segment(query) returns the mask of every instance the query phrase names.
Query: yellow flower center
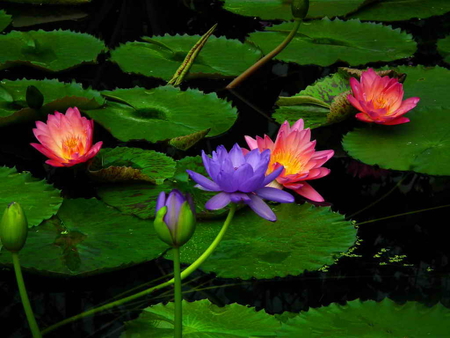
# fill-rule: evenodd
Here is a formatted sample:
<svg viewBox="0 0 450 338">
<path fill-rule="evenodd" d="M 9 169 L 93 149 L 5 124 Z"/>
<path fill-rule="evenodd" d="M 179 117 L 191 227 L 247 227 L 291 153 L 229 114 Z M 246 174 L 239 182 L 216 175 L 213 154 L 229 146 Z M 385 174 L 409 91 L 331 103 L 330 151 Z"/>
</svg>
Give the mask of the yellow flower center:
<svg viewBox="0 0 450 338">
<path fill-rule="evenodd" d="M 269 164 L 269 168 L 273 167 L 273 164 L 277 163 L 277 162 L 284 166 L 285 171 L 285 175 L 297 174 L 302 171 L 305 164 L 302 160 L 302 158 L 293 153 L 278 151 L 275 150 L 272 156 Z M 273 171 L 272 169 L 269 171 Z"/>
<path fill-rule="evenodd" d="M 79 136 L 70 135 L 63 141 L 62 148 L 62 154 L 64 159 L 68 160 L 73 158 L 75 153 L 78 153 L 78 155 L 83 155 L 84 153 L 84 146 Z"/>
</svg>

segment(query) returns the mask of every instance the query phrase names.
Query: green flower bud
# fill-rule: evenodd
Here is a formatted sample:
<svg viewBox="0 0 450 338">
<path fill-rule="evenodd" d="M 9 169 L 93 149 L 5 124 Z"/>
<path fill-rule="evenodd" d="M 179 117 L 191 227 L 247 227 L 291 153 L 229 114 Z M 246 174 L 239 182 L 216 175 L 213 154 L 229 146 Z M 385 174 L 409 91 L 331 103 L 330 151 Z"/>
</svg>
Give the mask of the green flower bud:
<svg viewBox="0 0 450 338">
<path fill-rule="evenodd" d="M 27 236 L 28 230 L 28 225 L 26 217 L 20 205 L 15 202 L 11 202 L 7 207 L 5 211 L 1 220 L 0 227 L 0 236 L 3 246 L 8 250 L 12 252 L 18 252 L 22 249 L 25 244 Z"/>
<path fill-rule="evenodd" d="M 299 19 L 304 19 L 306 16 L 308 12 L 309 8 L 309 0 L 293 0 L 291 4 L 291 11 L 294 18 Z"/>
<path fill-rule="evenodd" d="M 160 239 L 169 245 L 175 247 L 179 247 L 185 244 L 192 236 L 195 230 L 195 225 L 196 221 L 195 216 L 195 208 L 189 195 L 183 196 L 180 191 L 174 189 L 169 194 L 167 198 L 165 193 L 161 191 L 156 204 L 156 216 L 154 222 L 155 230 Z"/>
</svg>

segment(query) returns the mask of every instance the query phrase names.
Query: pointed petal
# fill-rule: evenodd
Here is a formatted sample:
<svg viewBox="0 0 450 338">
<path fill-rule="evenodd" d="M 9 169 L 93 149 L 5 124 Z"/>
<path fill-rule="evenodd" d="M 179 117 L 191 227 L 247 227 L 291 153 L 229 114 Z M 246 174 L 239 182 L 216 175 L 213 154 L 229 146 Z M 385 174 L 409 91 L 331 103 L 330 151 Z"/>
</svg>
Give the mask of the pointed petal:
<svg viewBox="0 0 450 338">
<path fill-rule="evenodd" d="M 282 172 L 284 168 L 283 166 L 280 166 L 271 173 L 264 178 L 263 184 L 264 186 L 268 184 L 277 178 Z"/>
<path fill-rule="evenodd" d="M 291 128 L 291 131 L 299 131 L 304 129 L 304 123 L 303 119 L 298 119 L 300 120 L 297 120 Z"/>
<path fill-rule="evenodd" d="M 405 117 L 401 117 L 385 122 L 379 124 L 388 125 L 396 125 L 410 122 L 410 119 L 409 119 Z"/>
<path fill-rule="evenodd" d="M 256 214 L 265 219 L 273 222 L 276 221 L 276 216 L 270 207 L 259 197 L 255 195 L 250 195 L 250 200 L 246 202 L 246 203 Z"/>
<path fill-rule="evenodd" d="M 296 193 L 312 201 L 317 202 L 323 202 L 324 200 L 322 196 L 313 188 L 306 182 L 303 182 L 304 184 L 300 189 L 294 190 Z"/>
<path fill-rule="evenodd" d="M 269 187 L 265 187 L 255 191 L 256 194 L 261 198 L 281 203 L 290 203 L 294 202 L 294 198 L 292 195 L 285 191 L 278 189 Z"/>
<path fill-rule="evenodd" d="M 214 182 L 202 175 L 198 173 L 194 172 L 190 170 L 186 170 L 186 171 L 193 180 L 198 184 L 204 187 L 210 191 L 220 191 L 222 190 L 217 183 Z"/>
<path fill-rule="evenodd" d="M 244 137 L 251 151 L 252 150 L 258 148 L 258 146 L 257 141 L 249 136 L 246 136 Z"/>
<path fill-rule="evenodd" d="M 222 192 L 213 197 L 205 204 L 205 208 L 209 210 L 218 210 L 223 208 L 228 205 L 231 201 L 231 200 L 228 193 Z"/>
<path fill-rule="evenodd" d="M 243 193 L 231 193 L 229 195 L 231 202 L 236 203 L 246 202 L 250 200 L 249 196 L 247 194 Z"/>
<path fill-rule="evenodd" d="M 166 195 L 164 191 L 162 191 L 158 196 L 156 204 L 156 213 L 165 205 Z"/>
</svg>

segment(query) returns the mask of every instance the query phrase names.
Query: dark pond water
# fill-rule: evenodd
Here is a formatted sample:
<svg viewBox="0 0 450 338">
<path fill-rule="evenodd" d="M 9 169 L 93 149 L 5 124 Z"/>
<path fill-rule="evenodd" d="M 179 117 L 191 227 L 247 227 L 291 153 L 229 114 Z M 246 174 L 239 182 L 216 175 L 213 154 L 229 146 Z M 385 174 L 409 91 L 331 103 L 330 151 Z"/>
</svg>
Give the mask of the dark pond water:
<svg viewBox="0 0 450 338">
<path fill-rule="evenodd" d="M 320 149 L 334 149 L 337 155 L 325 165 L 332 170 L 330 175 L 313 183 L 333 209 L 359 222 L 358 237 L 363 240 L 353 253 L 355 257 L 345 257 L 325 271 L 269 280 L 255 280 L 247 281 L 219 279 L 199 271 L 191 276 L 185 288 L 187 300 L 207 298 L 215 304 L 222 305 L 235 302 L 264 309 L 270 313 L 295 312 L 336 302 L 341 303 L 359 298 L 378 300 L 388 297 L 400 303 L 411 300 L 430 305 L 440 302 L 450 308 L 450 247 L 447 233 L 449 208 L 436 208 L 450 203 L 450 180 L 445 177 L 433 177 L 407 172 L 390 171 L 364 165 L 349 158 L 340 146 L 341 137 L 359 122 L 347 123 L 315 129 L 312 134 Z M 240 17 L 223 11 L 217 1 L 201 1 L 196 12 L 185 7 L 182 1 L 95 0 L 90 4 L 72 9 L 86 13 L 83 19 L 40 24 L 32 27 L 13 27 L 19 30 L 64 28 L 88 33 L 104 40 L 109 48 L 121 43 L 137 40 L 142 36 L 183 33 L 202 34 L 215 23 L 219 23 L 215 34 L 243 40 L 247 33 L 263 28 L 267 23 L 256 19 Z M 175 158 L 199 154 L 201 149 L 210 150 L 222 143 L 229 147 L 238 140 L 244 146 L 242 135 L 274 135 L 279 127 L 269 118 L 278 95 L 292 95 L 318 79 L 336 71 L 343 63 L 324 68 L 315 66 L 304 67 L 272 61 L 240 88 L 238 93 L 244 100 L 224 90 L 230 80 L 198 80 L 186 82 L 181 88 L 194 87 L 208 92 L 215 91 L 222 97 L 231 100 L 240 112 L 238 121 L 227 134 L 201 142 L 185 153 L 142 142 L 127 143 L 133 146 L 166 151 Z M 25 272 L 27 288 L 40 326 L 45 327 L 109 300 L 132 288 L 146 288 L 143 284 L 171 272 L 171 262 L 161 259 L 120 271 L 92 277 L 67 279 L 47 277 Z M 0 166 L 16 166 L 19 171 L 27 170 L 37 177 L 46 178 L 70 197 L 96 197 L 96 187 L 88 178 L 68 170 L 44 168 L 42 156 L 28 145 L 34 140 L 31 130 L 34 124 L 3 128 L 0 134 Z M 160 293 L 67 325 L 47 337 L 119 337 L 123 329 L 123 322 L 137 317 L 145 306 L 172 299 L 170 294 Z M 162 81 L 124 73 L 114 64 L 106 62 L 103 54 L 100 66 L 86 66 L 50 75 L 63 81 L 75 81 L 99 90 L 139 86 L 151 88 L 164 84 Z M 387 64 L 391 65 L 408 64 L 439 65 L 445 67 L 436 51 L 435 42 L 450 33 L 450 15 L 393 23 L 393 27 L 399 27 L 414 35 L 420 47 L 413 58 Z M 29 333 L 12 270 L 4 269 L 0 274 L 0 320 L 2 337 L 28 337 Z M 19 79 L 24 77 L 38 79 L 49 77 L 48 73 L 24 67 L 0 71 L 2 79 Z M 24 13 L 38 18 L 42 10 L 57 10 L 43 6 L 39 8 L 1 3 L 0 7 L 17 14 Z M 97 124 L 96 137 L 103 140 L 105 148 L 121 145 Z M 386 217 L 400 214 L 406 215 L 379 220 Z M 396 255 L 404 257 L 399 261 L 393 259 Z M 411 212 L 426 209 L 433 209 L 416 213 Z M 386 64 L 369 64 L 374 67 Z"/>
</svg>

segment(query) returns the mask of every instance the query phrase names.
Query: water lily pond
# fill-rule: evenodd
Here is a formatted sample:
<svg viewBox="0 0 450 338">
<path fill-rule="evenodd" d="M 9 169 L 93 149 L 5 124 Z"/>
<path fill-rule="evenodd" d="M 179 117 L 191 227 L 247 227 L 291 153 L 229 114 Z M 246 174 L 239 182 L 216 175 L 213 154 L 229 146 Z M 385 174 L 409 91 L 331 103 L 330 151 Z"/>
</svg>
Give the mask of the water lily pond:
<svg viewBox="0 0 450 338">
<path fill-rule="evenodd" d="M 292 338 L 407 337 L 450 337 L 450 246 L 447 234 L 450 193 L 450 2 L 446 0 L 289 0 L 162 0 L 12 0 L 0 2 L 0 321 L 3 337 L 288 337 Z"/>
</svg>

